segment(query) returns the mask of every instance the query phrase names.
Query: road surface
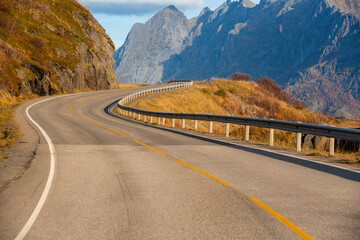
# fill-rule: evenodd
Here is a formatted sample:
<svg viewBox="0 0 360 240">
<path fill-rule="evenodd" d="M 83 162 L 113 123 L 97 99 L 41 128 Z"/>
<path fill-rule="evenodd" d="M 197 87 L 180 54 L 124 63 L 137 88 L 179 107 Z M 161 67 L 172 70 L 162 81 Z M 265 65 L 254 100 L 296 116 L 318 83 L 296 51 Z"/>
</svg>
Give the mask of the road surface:
<svg viewBox="0 0 360 240">
<path fill-rule="evenodd" d="M 0 194 L 0 239 L 65 239 L 303 239 L 360 239 L 360 174 L 261 151 L 212 142 L 116 118 L 105 113 L 104 109 L 111 103 L 136 90 L 130 89 L 77 94 L 50 98 L 31 107 L 28 112 L 30 117 L 45 131 L 54 145 L 54 172 L 50 174 L 51 164 L 48 143 L 37 127 L 32 123 L 40 137 L 40 142 L 30 167 L 21 178 Z M 38 215 L 34 218 L 35 208 Z"/>
</svg>

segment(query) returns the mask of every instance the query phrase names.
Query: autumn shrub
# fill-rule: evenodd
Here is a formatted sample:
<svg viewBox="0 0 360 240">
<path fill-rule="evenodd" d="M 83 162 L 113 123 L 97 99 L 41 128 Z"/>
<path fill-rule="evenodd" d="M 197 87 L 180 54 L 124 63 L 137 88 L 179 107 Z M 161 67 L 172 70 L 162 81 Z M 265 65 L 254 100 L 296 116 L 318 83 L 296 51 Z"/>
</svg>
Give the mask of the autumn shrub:
<svg viewBox="0 0 360 240">
<path fill-rule="evenodd" d="M 233 74 L 231 79 L 235 81 L 249 81 L 251 80 L 251 76 L 249 74 L 245 74 L 238 72 L 237 72 Z"/>
<path fill-rule="evenodd" d="M 216 91 L 215 94 L 216 95 L 220 96 L 224 98 L 226 97 L 226 91 L 224 89 L 220 89 Z"/>
<path fill-rule="evenodd" d="M 261 88 L 273 96 L 292 105 L 293 106 L 298 109 L 302 109 L 305 108 L 305 103 L 302 101 L 293 97 L 292 94 L 282 89 L 282 87 L 277 84 L 273 79 L 267 77 L 263 77 L 263 78 L 258 79 L 257 83 Z"/>
<path fill-rule="evenodd" d="M 32 43 L 38 50 L 43 51 L 45 49 L 46 43 L 44 40 L 38 37 L 35 37 L 32 39 Z"/>
<path fill-rule="evenodd" d="M 5 32 L 9 34 L 11 34 L 16 28 L 16 22 L 14 18 L 13 18 L 9 15 L 5 14 L 1 14 L 1 11 L 0 13 L 0 28 L 4 29 Z"/>
<path fill-rule="evenodd" d="M 1 11 L 5 12 L 10 13 L 11 10 L 13 6 L 13 0 L 1 0 L 0 3 L 0 11 Z"/>
</svg>

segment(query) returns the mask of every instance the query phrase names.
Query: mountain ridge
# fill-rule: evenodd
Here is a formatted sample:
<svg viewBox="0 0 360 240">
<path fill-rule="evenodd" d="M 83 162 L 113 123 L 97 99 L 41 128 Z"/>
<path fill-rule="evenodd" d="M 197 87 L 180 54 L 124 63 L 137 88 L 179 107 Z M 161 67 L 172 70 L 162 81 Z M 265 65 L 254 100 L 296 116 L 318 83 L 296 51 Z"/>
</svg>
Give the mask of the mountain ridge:
<svg viewBox="0 0 360 240">
<path fill-rule="evenodd" d="M 138 63 L 151 72 L 157 72 L 156 77 L 142 78 L 137 78 L 142 69 L 130 66 L 133 59 L 129 57 L 126 64 L 121 57 L 115 55 L 117 62 L 123 64 L 122 68 L 127 70 L 127 80 L 117 74 L 120 81 L 143 81 L 150 83 L 165 81 L 171 78 L 189 80 L 207 80 L 213 77 L 228 78 L 235 72 L 249 73 L 255 79 L 266 76 L 273 78 L 295 96 L 306 102 L 307 106 L 313 111 L 319 111 L 339 117 L 344 116 L 348 118 L 360 118 L 360 31 L 360 21 L 357 16 L 358 10 L 356 1 L 308 0 L 262 0 L 257 6 L 250 6 L 243 1 L 236 2 L 228 1 L 213 11 L 205 8 L 198 17 L 187 21 L 192 21 L 192 27 L 187 36 L 177 39 L 184 44 L 173 53 L 157 62 L 158 68 L 151 67 L 152 61 Z M 129 55 L 131 51 L 127 48 L 121 47 L 122 51 Z M 131 46 L 133 42 L 127 41 L 125 47 Z M 157 53 L 153 52 L 153 59 L 157 59 Z M 135 71 L 139 72 L 137 76 L 131 74 Z M 136 43 L 142 45 L 141 40 Z M 143 48 L 143 53 L 148 50 Z M 162 22 L 158 18 L 158 24 Z"/>
</svg>

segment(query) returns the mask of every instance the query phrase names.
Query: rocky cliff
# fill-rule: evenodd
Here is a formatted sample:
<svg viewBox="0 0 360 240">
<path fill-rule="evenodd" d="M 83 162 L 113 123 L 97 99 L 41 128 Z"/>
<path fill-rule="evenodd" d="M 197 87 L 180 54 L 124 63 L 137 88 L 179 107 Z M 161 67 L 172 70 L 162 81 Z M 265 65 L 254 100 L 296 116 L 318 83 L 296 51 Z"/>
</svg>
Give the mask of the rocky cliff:
<svg viewBox="0 0 360 240">
<path fill-rule="evenodd" d="M 178 39 L 183 45 L 180 52 L 172 54 L 167 61 L 159 60 L 160 67 L 156 69 L 143 61 L 138 63 L 158 78 L 152 78 L 150 82 L 157 82 L 164 81 L 170 78 L 207 80 L 213 77 L 228 78 L 235 72 L 241 72 L 251 74 L 254 80 L 263 76 L 274 78 L 277 82 L 305 102 L 312 111 L 320 111 L 337 116 L 345 116 L 349 118 L 360 118 L 360 38 L 359 1 L 353 0 L 262 0 L 257 6 L 248 0 L 233 2 L 229 0 L 214 11 L 205 8 L 196 19 L 188 20 L 189 32 L 186 38 Z M 135 43 L 129 38 L 121 50 L 123 55 L 116 55 L 117 66 L 121 66 L 128 71 L 127 78 L 136 81 L 144 81 L 141 77 L 141 69 L 124 62 L 122 56 L 132 54 L 127 50 Z M 142 40 L 131 30 L 132 39 L 137 39 L 137 44 L 144 46 Z M 122 81 L 122 75 L 118 74 L 118 78 Z"/>
<path fill-rule="evenodd" d="M 162 63 L 167 60 L 173 55 L 181 52 L 185 46 L 183 42 L 187 37 L 190 31 L 188 25 L 187 26 L 188 21 L 184 14 L 173 6 L 169 6 L 157 14 L 144 24 L 135 24 L 132 28 L 123 46 L 115 52 L 116 66 L 116 74 L 118 77 L 120 82 L 143 83 L 152 83 L 159 82 L 162 78 L 163 67 Z"/>
<path fill-rule="evenodd" d="M 15 95 L 34 93 L 40 95 L 46 95 L 58 92 L 72 92 L 76 89 L 81 90 L 88 88 L 93 90 L 114 88 L 117 82 L 114 70 L 115 61 L 113 60 L 114 46 L 111 40 L 89 11 L 74 0 L 1 0 L 0 5 L 0 90 L 5 90 Z"/>
</svg>

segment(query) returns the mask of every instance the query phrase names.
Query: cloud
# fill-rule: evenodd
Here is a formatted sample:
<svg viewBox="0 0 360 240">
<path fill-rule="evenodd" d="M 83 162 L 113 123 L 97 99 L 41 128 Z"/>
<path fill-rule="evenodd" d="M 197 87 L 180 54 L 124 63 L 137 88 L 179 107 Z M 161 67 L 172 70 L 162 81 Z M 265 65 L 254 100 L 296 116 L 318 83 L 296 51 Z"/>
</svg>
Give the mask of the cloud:
<svg viewBox="0 0 360 240">
<path fill-rule="evenodd" d="M 183 9 L 187 9 L 203 7 L 205 1 L 201 0 L 79 0 L 84 6 L 88 6 L 93 13 L 100 13 L 114 15 L 142 15 L 155 12 L 169 5 L 174 5 L 179 8 Z"/>
</svg>

